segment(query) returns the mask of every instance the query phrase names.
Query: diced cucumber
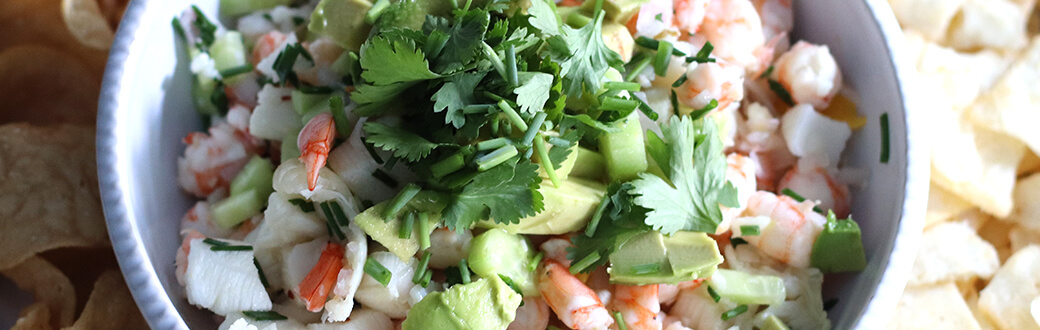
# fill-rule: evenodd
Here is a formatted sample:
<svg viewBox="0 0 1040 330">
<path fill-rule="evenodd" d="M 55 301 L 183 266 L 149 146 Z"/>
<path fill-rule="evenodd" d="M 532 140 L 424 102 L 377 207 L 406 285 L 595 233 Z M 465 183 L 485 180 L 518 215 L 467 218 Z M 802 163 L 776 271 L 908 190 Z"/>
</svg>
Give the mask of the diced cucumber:
<svg viewBox="0 0 1040 330">
<path fill-rule="evenodd" d="M 270 161 L 259 156 L 254 156 L 243 168 L 230 184 L 230 193 L 232 196 L 254 191 L 256 192 L 255 196 L 261 199 L 261 205 L 265 205 L 269 195 L 274 191 L 272 183 L 274 168 Z"/>
<path fill-rule="evenodd" d="M 292 91 L 291 97 L 294 110 L 302 117 L 313 112 L 319 113 L 328 109 L 328 100 L 332 97 L 333 93 L 305 93 L 297 89 Z"/>
<path fill-rule="evenodd" d="M 762 330 L 790 330 L 790 328 L 781 320 L 775 315 L 770 315 L 765 318 L 760 328 Z"/>
<path fill-rule="evenodd" d="M 229 31 L 217 37 L 209 50 L 209 54 L 214 62 L 214 66 L 217 70 L 222 71 L 243 66 L 248 64 L 246 53 L 247 54 L 242 35 L 236 31 Z M 229 77 L 223 77 L 226 84 L 232 84 L 245 76 L 243 75 Z"/>
<path fill-rule="evenodd" d="M 537 295 L 536 281 L 533 269 L 529 269 L 528 265 L 533 257 L 533 249 L 530 243 L 522 236 L 511 234 L 501 229 L 491 229 L 471 239 L 468 258 L 469 266 L 477 275 L 486 278 L 494 277 L 498 274 L 508 276 L 521 290 L 525 296 Z"/>
<path fill-rule="evenodd" d="M 229 17 L 235 17 L 261 10 L 270 9 L 280 5 L 289 6 L 292 2 L 292 0 L 221 0 L 219 10 L 220 14 Z"/>
<path fill-rule="evenodd" d="M 718 269 L 712 276 L 709 281 L 710 286 L 722 297 L 729 299 L 739 304 L 775 305 L 784 301 L 786 297 L 785 287 L 782 279 L 776 276 L 764 275 L 753 275 L 739 271 L 724 269 Z"/>
<path fill-rule="evenodd" d="M 210 210 L 214 223 L 223 228 L 230 229 L 260 212 L 263 206 L 256 190 L 252 190 L 231 196 L 214 204 Z"/>
<path fill-rule="evenodd" d="M 638 112 L 634 112 L 619 123 L 620 132 L 601 134 L 598 138 L 600 150 L 605 158 L 609 176 L 611 180 L 622 181 L 627 181 L 635 179 L 638 173 L 645 172 L 649 166 L 646 157 L 646 151 L 642 129 L 638 119 Z"/>
<path fill-rule="evenodd" d="M 604 157 L 599 153 L 579 146 L 576 153 L 578 155 L 570 172 L 570 176 L 597 181 L 603 179 L 605 175 L 606 162 Z"/>
<path fill-rule="evenodd" d="M 213 101 L 213 96 L 220 84 L 216 79 L 209 78 L 198 75 L 195 75 L 192 85 L 192 97 L 196 110 L 200 113 L 206 115 L 221 115 L 221 111 Z"/>
</svg>

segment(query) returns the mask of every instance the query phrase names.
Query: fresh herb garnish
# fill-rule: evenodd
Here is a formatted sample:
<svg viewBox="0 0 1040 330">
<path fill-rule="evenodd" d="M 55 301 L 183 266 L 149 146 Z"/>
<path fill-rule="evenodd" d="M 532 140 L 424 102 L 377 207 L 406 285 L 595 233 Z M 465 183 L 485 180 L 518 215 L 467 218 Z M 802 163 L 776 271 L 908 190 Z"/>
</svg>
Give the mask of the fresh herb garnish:
<svg viewBox="0 0 1040 330">
<path fill-rule="evenodd" d="M 768 83 L 769 87 L 783 102 L 789 106 L 794 106 L 795 104 L 790 94 L 787 90 L 782 84 L 777 81 L 772 79 L 768 79 Z"/>
<path fill-rule="evenodd" d="M 619 330 L 627 330 L 627 324 L 621 312 L 615 311 L 612 315 L 617 325 Z"/>
<path fill-rule="evenodd" d="M 253 264 L 257 270 L 259 278 L 264 288 L 270 288 L 270 285 L 265 273 L 257 260 L 254 256 L 253 260 Z"/>
<path fill-rule="evenodd" d="M 887 113 L 883 113 L 880 117 L 881 137 L 881 147 L 880 162 L 886 164 L 889 162 L 890 154 L 890 140 L 889 121 Z"/>
<path fill-rule="evenodd" d="M 315 210 L 313 203 L 301 198 L 295 198 L 288 200 L 288 202 L 298 207 L 302 212 L 307 213 L 314 212 Z"/>
<path fill-rule="evenodd" d="M 741 236 L 756 236 L 761 234 L 759 226 L 755 225 L 743 225 L 738 228 L 740 228 Z"/>
<path fill-rule="evenodd" d="M 745 305 L 739 305 L 737 307 L 725 312 L 721 315 L 721 320 L 725 321 L 729 320 L 747 311 L 749 306 Z"/>
<path fill-rule="evenodd" d="M 242 311 L 242 314 L 247 317 L 256 321 L 272 321 L 287 320 L 288 318 L 283 315 L 273 311 Z"/>
<path fill-rule="evenodd" d="M 718 303 L 721 299 L 721 298 L 715 290 L 711 286 L 707 286 L 707 291 L 714 302 Z"/>
<path fill-rule="evenodd" d="M 797 202 L 803 202 L 806 200 L 804 197 L 790 189 L 786 188 L 781 191 L 782 194 L 787 196 L 791 198 Z M 815 206 L 813 208 L 814 211 L 822 214 L 824 212 L 819 207 Z"/>
<path fill-rule="evenodd" d="M 393 274 L 384 266 L 379 262 L 372 258 L 368 258 L 365 263 L 364 268 L 364 272 L 370 276 L 378 282 L 384 286 L 387 286 Z"/>
</svg>

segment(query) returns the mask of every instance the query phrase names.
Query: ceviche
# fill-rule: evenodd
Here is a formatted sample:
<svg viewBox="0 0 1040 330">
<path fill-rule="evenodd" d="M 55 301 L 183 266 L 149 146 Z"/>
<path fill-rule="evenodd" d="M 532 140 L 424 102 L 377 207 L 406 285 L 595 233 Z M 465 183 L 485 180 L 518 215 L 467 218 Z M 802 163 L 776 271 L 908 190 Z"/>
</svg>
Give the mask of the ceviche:
<svg viewBox="0 0 1040 330">
<path fill-rule="evenodd" d="M 188 134 L 178 165 L 180 187 L 199 201 L 184 215 L 175 273 L 191 304 L 213 312 L 222 329 L 549 329 L 826 329 L 830 326 L 820 292 L 824 273 L 858 271 L 867 266 L 859 229 L 850 214 L 850 186 L 862 181 L 863 173 L 839 167 L 846 140 L 863 124 L 828 46 L 791 40 L 792 8 L 787 0 L 341 0 L 221 0 L 218 20 L 192 6 L 172 21 L 190 61 L 193 101 L 209 130 Z"/>
</svg>

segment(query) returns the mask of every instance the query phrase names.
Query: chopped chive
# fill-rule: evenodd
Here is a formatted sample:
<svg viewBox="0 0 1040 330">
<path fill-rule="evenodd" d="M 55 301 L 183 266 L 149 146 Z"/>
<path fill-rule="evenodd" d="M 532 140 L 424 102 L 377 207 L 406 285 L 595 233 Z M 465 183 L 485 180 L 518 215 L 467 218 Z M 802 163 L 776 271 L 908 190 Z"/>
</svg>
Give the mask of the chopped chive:
<svg viewBox="0 0 1040 330">
<path fill-rule="evenodd" d="M 394 156 L 390 156 L 383 165 L 384 170 L 392 170 L 393 167 L 400 158 Z M 394 185 L 395 187 L 397 182 L 395 179 L 394 181 L 392 181 L 396 184 Z"/>
<path fill-rule="evenodd" d="M 758 77 L 759 79 L 769 77 L 774 70 L 774 66 L 772 65 L 771 65 Z"/>
<path fill-rule="evenodd" d="M 371 144 L 367 143 L 367 142 L 363 137 L 362 139 L 363 145 L 364 145 L 367 151 L 374 161 L 378 164 L 383 164 L 384 162 L 381 157 L 380 157 L 376 151 L 374 146 Z"/>
<path fill-rule="evenodd" d="M 707 286 L 707 290 L 713 301 L 717 303 L 719 302 L 721 298 L 715 290 L 711 286 Z"/>
<path fill-rule="evenodd" d="M 181 22 L 178 17 L 174 17 L 171 22 L 172 25 L 176 35 L 181 38 L 182 41 L 187 42 L 187 35 Z"/>
<path fill-rule="evenodd" d="M 319 86 L 303 85 L 297 87 L 297 90 L 304 94 L 328 94 L 333 92 L 333 88 L 326 86 Z"/>
<path fill-rule="evenodd" d="M 880 162 L 886 164 L 889 162 L 890 154 L 890 140 L 889 121 L 887 112 L 881 115 L 880 118 L 881 136 L 882 142 L 881 149 Z"/>
<path fill-rule="evenodd" d="M 682 74 L 672 85 L 673 88 L 677 88 L 683 85 L 688 79 L 687 75 L 686 74 Z"/>
<path fill-rule="evenodd" d="M 227 246 L 230 244 L 229 243 L 210 238 L 204 238 L 202 242 L 213 246 Z"/>
<path fill-rule="evenodd" d="M 254 247 L 247 245 L 218 245 L 210 247 L 211 251 L 252 251 Z"/>
<path fill-rule="evenodd" d="M 543 125 L 548 113 L 541 111 L 536 114 L 521 140 L 521 144 L 526 146 L 530 146 L 536 134 L 538 134 Z"/>
<path fill-rule="evenodd" d="M 399 233 L 398 237 L 402 239 L 410 239 L 413 231 L 414 231 L 414 225 L 416 218 L 415 212 L 409 212 L 406 216 L 402 224 L 399 229 Z"/>
<path fill-rule="evenodd" d="M 523 131 L 527 131 L 528 126 L 522 119 L 519 115 L 509 104 L 506 100 L 500 100 L 497 104 L 500 109 L 505 112 L 510 121 L 518 128 Z"/>
<path fill-rule="evenodd" d="M 745 305 L 740 305 L 735 308 L 725 312 L 721 315 L 721 320 L 726 321 L 735 317 L 747 311 L 749 306 Z"/>
<path fill-rule="evenodd" d="M 425 250 L 429 248 L 431 244 L 430 242 L 429 217 L 428 213 L 424 212 L 420 212 L 418 216 L 419 239 L 420 249 Z"/>
<path fill-rule="evenodd" d="M 657 53 L 653 64 L 656 76 L 665 76 L 667 72 L 668 67 L 671 60 L 671 53 L 673 46 L 670 42 L 664 41 L 659 41 L 658 46 Z"/>
<path fill-rule="evenodd" d="M 701 57 L 691 56 L 685 58 L 685 62 L 688 63 L 694 62 L 701 63 L 712 63 L 716 62 L 716 58 L 706 57 Z"/>
<path fill-rule="evenodd" d="M 483 51 L 488 59 L 491 61 L 492 65 L 495 69 L 499 75 L 505 79 L 508 79 L 506 70 L 505 65 L 502 60 L 494 49 L 485 42 L 481 42 L 480 44 L 483 48 Z"/>
<path fill-rule="evenodd" d="M 607 97 L 602 100 L 600 105 L 598 109 L 604 111 L 611 111 L 626 112 L 631 111 L 635 109 L 640 105 L 638 100 L 627 99 L 616 97 Z"/>
<path fill-rule="evenodd" d="M 516 57 L 514 45 L 509 44 L 505 50 L 506 60 L 505 64 L 506 74 L 506 78 L 510 85 L 511 86 L 519 86 L 519 81 L 517 69 Z"/>
<path fill-rule="evenodd" d="M 249 63 L 247 63 L 242 65 L 233 67 L 223 70 L 219 71 L 220 76 L 226 79 L 237 75 L 247 73 L 253 71 L 253 66 Z"/>
<path fill-rule="evenodd" d="M 586 228 L 584 232 L 585 236 L 592 238 L 601 220 L 606 209 L 610 202 L 610 194 L 605 194 L 601 197 L 600 202 L 594 214 Z"/>
<path fill-rule="evenodd" d="M 385 10 L 390 6 L 390 0 L 377 0 L 368 11 L 365 15 L 365 22 L 369 24 L 374 24 Z"/>
<path fill-rule="evenodd" d="M 552 145 L 556 147 L 559 147 L 568 148 L 572 146 L 572 142 L 568 140 L 554 136 L 551 136 L 547 138 L 547 142 Z"/>
<path fill-rule="evenodd" d="M 657 51 L 659 49 L 661 41 L 650 38 L 644 36 L 640 36 L 635 39 L 635 45 L 648 49 Z M 671 48 L 669 51 L 672 55 L 677 56 L 686 56 L 687 54 L 677 49 Z"/>
<path fill-rule="evenodd" d="M 634 81 L 643 70 L 650 65 L 653 60 L 653 57 L 645 57 L 637 62 L 628 73 L 625 79 L 626 82 L 630 82 Z"/>
<path fill-rule="evenodd" d="M 569 270 L 572 274 L 576 274 L 580 272 L 585 270 L 601 259 L 601 257 L 598 251 L 594 251 L 594 252 L 586 256 L 580 260 L 572 264 Z"/>
<path fill-rule="evenodd" d="M 494 167 L 510 159 L 519 153 L 515 146 L 511 145 L 507 145 L 476 159 L 476 163 L 479 171 L 485 171 Z"/>
<path fill-rule="evenodd" d="M 256 321 L 272 321 L 287 320 L 288 318 L 283 315 L 273 311 L 242 311 L 242 314 L 247 317 Z"/>
<path fill-rule="evenodd" d="M 558 189 L 561 185 L 560 180 L 548 154 L 548 146 L 546 148 L 544 136 L 540 133 L 538 133 L 534 142 L 534 148 L 537 152 L 542 166 L 553 185 Z"/>
<path fill-rule="evenodd" d="M 342 207 L 338 203 L 338 202 L 334 200 L 328 202 L 331 209 L 333 213 L 336 218 L 336 222 L 341 226 L 345 227 L 349 225 L 349 219 L 346 215 Z"/>
<path fill-rule="evenodd" d="M 793 199 L 797 202 L 802 202 L 806 200 L 805 198 L 792 190 L 788 188 L 786 188 L 781 191 L 782 194 L 787 196 Z M 819 208 L 815 206 L 813 208 L 814 211 L 819 213 L 823 213 L 822 209 Z"/>
<path fill-rule="evenodd" d="M 654 121 L 656 121 L 659 117 L 659 115 L 647 104 L 641 100 L 639 100 L 639 104 L 638 109 L 642 112 L 650 119 Z"/>
<path fill-rule="evenodd" d="M 291 18 L 293 22 L 294 26 L 298 26 L 302 25 L 305 21 L 305 19 L 301 17 L 297 16 L 295 16 Z"/>
<path fill-rule="evenodd" d="M 425 273 L 429 271 L 428 268 L 429 261 L 431 257 L 431 252 L 427 250 L 423 252 L 423 254 L 417 267 L 412 278 L 412 282 L 416 284 L 420 283 Z"/>
<path fill-rule="evenodd" d="M 424 288 L 428 286 L 431 281 L 433 272 L 430 270 L 426 270 L 424 273 L 422 278 L 419 284 Z"/>
<path fill-rule="evenodd" d="M 794 106 L 794 102 L 790 94 L 782 84 L 775 80 L 769 79 L 768 81 L 769 87 L 773 92 L 777 94 L 782 101 L 789 106 Z"/>
<path fill-rule="evenodd" d="M 364 268 L 364 272 L 386 287 L 391 279 L 392 275 L 391 271 L 384 266 L 376 260 L 372 258 L 368 258 L 365 263 Z"/>
<path fill-rule="evenodd" d="M 696 120 L 701 118 L 705 116 L 710 112 L 718 107 L 718 103 L 716 99 L 712 99 L 709 103 L 702 108 L 694 111 L 689 114 L 689 116 L 692 120 Z"/>
<path fill-rule="evenodd" d="M 522 295 L 522 291 L 519 287 L 509 276 L 501 274 L 497 274 L 497 276 L 505 282 L 511 289 L 517 293 Z M 462 274 L 468 273 L 468 269 L 467 271 L 462 272 Z M 469 276 L 467 275 L 462 275 L 465 276 Z"/>
<path fill-rule="evenodd" d="M 372 175 L 374 177 L 390 188 L 394 188 L 399 184 L 396 179 L 392 177 L 381 168 L 376 168 Z M 395 158 L 390 158 L 393 159 Z"/>
<path fill-rule="evenodd" d="M 616 311 L 613 313 L 613 317 L 617 324 L 618 328 L 618 330 L 627 330 L 627 325 L 621 312 Z"/>
<path fill-rule="evenodd" d="M 341 240 L 345 239 L 345 236 L 341 229 L 336 226 L 334 226 L 331 222 L 327 221 L 324 223 L 326 224 L 327 230 L 330 236 L 335 236 L 337 239 Z"/>
<path fill-rule="evenodd" d="M 328 202 L 318 204 L 321 208 L 326 219 L 327 227 L 332 234 L 339 239 L 345 238 L 345 235 L 340 227 L 335 220 L 335 216 Z"/>
<path fill-rule="evenodd" d="M 265 274 L 256 257 L 254 257 L 253 263 L 255 267 L 257 270 L 259 278 L 261 282 L 265 289 L 271 288 L 268 280 Z"/>
<path fill-rule="evenodd" d="M 528 264 L 527 267 L 529 271 L 534 271 L 538 266 L 544 257 L 544 252 L 540 252 L 534 256 Z"/>
<path fill-rule="evenodd" d="M 740 226 L 741 236 L 756 236 L 761 234 L 759 226 L 755 225 L 742 225 Z"/>
<path fill-rule="evenodd" d="M 710 57 L 711 52 L 714 50 L 714 47 L 710 41 L 707 41 L 702 47 L 695 56 L 695 57 L 700 58 L 706 58 Z"/>
<path fill-rule="evenodd" d="M 663 22 L 663 14 L 661 13 L 659 13 L 655 15 L 655 20 L 661 22 Z"/>
<path fill-rule="evenodd" d="M 489 113 L 493 105 L 485 104 L 471 104 L 473 105 L 468 105 L 463 108 L 463 113 L 468 115 L 473 114 L 480 114 Z"/>
<path fill-rule="evenodd" d="M 678 113 L 679 109 L 679 104 L 675 90 L 673 88 L 670 93 L 670 100 L 673 112 L 674 112 Z"/>
<path fill-rule="evenodd" d="M 646 264 L 636 265 L 631 267 L 632 272 L 638 275 L 641 275 L 657 273 L 660 271 L 660 264 L 655 263 Z"/>
<path fill-rule="evenodd" d="M 641 87 L 638 83 L 632 82 L 621 82 L 612 81 L 604 83 L 603 88 L 610 90 L 624 90 L 632 92 L 636 92 L 640 91 Z"/>
<path fill-rule="evenodd" d="M 731 238 L 730 242 L 732 247 L 735 248 L 740 245 L 744 244 L 748 244 L 748 242 L 742 238 L 737 237 L 735 238 Z"/>
<path fill-rule="evenodd" d="M 468 266 L 468 261 L 464 258 L 459 261 L 459 266 L 462 283 L 462 284 L 466 284 L 470 283 L 471 280 L 470 275 L 470 270 Z"/>
<path fill-rule="evenodd" d="M 421 188 L 417 185 L 413 183 L 409 183 L 388 203 L 382 215 L 385 221 L 396 217 L 399 212 L 410 202 L 413 197 L 420 192 Z"/>
<path fill-rule="evenodd" d="M 340 96 L 335 96 L 329 99 L 329 106 L 336 129 L 337 134 L 342 137 L 348 137 L 352 129 L 344 107 L 343 100 Z"/>
<path fill-rule="evenodd" d="M 460 151 L 460 153 L 456 153 L 431 165 L 430 170 L 433 177 L 438 179 L 461 169 L 465 166 L 465 158 Z"/>
</svg>

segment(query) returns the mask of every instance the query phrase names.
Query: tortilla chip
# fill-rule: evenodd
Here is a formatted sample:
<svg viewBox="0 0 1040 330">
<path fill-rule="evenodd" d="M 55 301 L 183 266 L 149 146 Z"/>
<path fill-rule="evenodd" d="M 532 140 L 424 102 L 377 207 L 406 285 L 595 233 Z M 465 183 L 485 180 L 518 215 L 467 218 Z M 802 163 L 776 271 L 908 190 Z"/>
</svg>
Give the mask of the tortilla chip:
<svg viewBox="0 0 1040 330">
<path fill-rule="evenodd" d="M 930 286 L 916 287 L 909 286 L 905 289 L 896 309 L 895 314 L 887 328 L 894 329 L 920 329 L 924 330 L 943 329 L 981 329 L 978 323 L 974 318 L 968 306 L 955 285 L 949 281 Z"/>
<path fill-rule="evenodd" d="M 1025 155 L 1021 161 L 1018 168 L 1017 174 L 1020 178 L 1024 176 L 1030 175 L 1034 173 L 1040 172 L 1040 158 L 1035 153 L 1031 151 L 1027 151 Z"/>
<path fill-rule="evenodd" d="M 138 311 L 137 307 L 118 269 L 111 269 L 100 276 L 96 283 L 84 310 L 72 326 L 65 329 L 79 330 L 102 329 L 146 329 L 148 325 Z"/>
<path fill-rule="evenodd" d="M 1011 245 L 1009 234 L 1014 224 L 1007 221 L 995 219 L 991 219 L 983 224 L 977 231 L 978 235 L 983 239 L 990 243 L 996 250 L 1001 263 L 1007 259 L 1014 252 Z"/>
<path fill-rule="evenodd" d="M 965 298 L 965 300 L 973 316 L 979 324 L 980 328 L 983 330 L 999 330 L 995 324 L 990 320 L 988 316 L 979 309 L 978 302 L 978 292 L 973 297 Z"/>
<path fill-rule="evenodd" d="M 111 247 L 99 247 L 97 248 L 62 248 L 54 249 L 38 254 L 68 276 L 75 289 L 77 306 L 76 311 L 82 311 L 90 296 L 95 282 L 103 272 L 119 267 Z"/>
<path fill-rule="evenodd" d="M 999 79 L 1010 64 L 1010 61 L 994 51 L 982 51 L 974 53 L 964 53 L 930 42 L 922 45 L 915 63 L 918 73 L 919 82 L 916 86 L 927 95 L 929 100 L 941 99 L 950 104 L 957 112 L 971 105 L 982 92 L 990 87 Z M 935 111 L 943 111 L 940 107 Z"/>
<path fill-rule="evenodd" d="M 72 324 L 75 311 L 75 296 L 73 287 L 69 279 L 49 262 L 39 257 L 34 256 L 11 268 L 0 270 L 0 274 L 9 278 L 21 289 L 32 293 L 36 302 L 45 304 L 51 316 L 49 324 L 55 327 L 63 327 Z"/>
<path fill-rule="evenodd" d="M 1026 44 L 1026 23 L 1027 15 L 1018 4 L 1007 0 L 967 0 L 959 13 L 950 24 L 947 39 L 947 43 L 956 49 L 972 51 L 986 48 L 1011 50 L 1020 48 Z"/>
<path fill-rule="evenodd" d="M 974 125 L 954 116 L 938 115 L 933 117 L 933 139 L 942 143 L 932 143 L 932 182 L 979 207 L 984 211 L 998 217 L 1006 217 L 1012 210 L 1012 191 L 1014 187 L 1017 167 L 1025 151 L 1025 146 L 1020 142 L 1007 136 Z"/>
<path fill-rule="evenodd" d="M 1022 249 L 1015 253 L 995 274 L 985 289 L 980 292 L 979 307 L 1000 328 L 1021 330 L 1040 329 L 1040 325 L 1032 317 L 1030 303 L 1040 295 L 1040 246 L 1033 245 Z"/>
<path fill-rule="evenodd" d="M 1019 227 L 1016 227 L 1009 230 L 1008 239 L 1010 244 L 1010 248 L 1013 253 L 1018 251 L 1030 245 L 1040 245 L 1040 232 L 1033 231 Z"/>
<path fill-rule="evenodd" d="M 1040 174 L 1035 174 L 1019 181 L 1015 187 L 1013 195 L 1015 206 L 1012 212 L 1007 219 L 1025 228 L 1040 232 Z"/>
<path fill-rule="evenodd" d="M 109 244 L 97 186 L 93 128 L 65 125 L 41 128 L 22 124 L 0 126 L 0 190 L 5 191 L 0 197 L 0 255 L 0 269 L 12 267 L 40 252 L 60 247 L 79 247 L 104 246 Z"/>
<path fill-rule="evenodd" d="M 92 48 L 99 49 L 108 49 L 114 37 L 114 29 L 109 24 L 97 1 L 95 0 L 62 0 L 62 13 L 66 24 L 69 30 L 78 41 Z"/>
<path fill-rule="evenodd" d="M 1035 38 L 1029 47 L 997 82 L 992 88 L 978 99 L 969 112 L 970 120 L 993 130 L 1005 133 L 1019 139 L 1028 145 L 1033 152 L 1040 152 L 1040 129 L 1036 129 L 1036 123 L 1040 123 L 1040 87 L 1040 52 L 1040 38 Z"/>
<path fill-rule="evenodd" d="M 932 227 L 925 231 L 922 237 L 922 242 L 912 269 L 911 278 L 908 282 L 908 286 L 917 286 L 956 281 L 971 281 L 977 278 L 989 279 L 999 266 L 998 256 L 994 247 L 980 237 L 969 227 L 962 223 L 943 223 Z"/>
<path fill-rule="evenodd" d="M 948 27 L 961 6 L 967 1 L 965 0 L 938 1 L 924 0 L 889 0 L 892 9 L 901 26 L 905 29 L 910 29 L 920 33 L 929 40 L 936 41 L 941 40 L 945 35 Z"/>
<path fill-rule="evenodd" d="M 107 51 L 91 48 L 80 43 L 71 34 L 62 17 L 61 0 L 1 0 L 0 5 L 0 31 L 3 31 L 3 36 L 0 40 L 0 51 L 19 45 L 36 45 L 48 47 L 75 58 L 89 69 L 91 74 L 99 80 L 103 74 L 108 55 Z M 60 65 L 60 63 L 48 63 L 52 65 Z M 96 107 L 96 103 L 87 106 Z"/>
<path fill-rule="evenodd" d="M 0 104 L 11 111 L 0 111 L 0 123 L 15 122 L 25 122 L 41 125 L 52 125 L 58 123 L 72 123 L 93 126 L 96 120 L 96 113 L 100 84 L 100 77 L 93 74 L 75 58 L 59 49 L 43 46 L 30 45 L 9 48 L 0 53 L 0 91 Z"/>
<path fill-rule="evenodd" d="M 49 330 L 53 328 L 51 321 L 51 315 L 50 310 L 46 304 L 41 302 L 38 302 L 31 305 L 22 310 L 16 323 L 10 330 Z"/>
<path fill-rule="evenodd" d="M 974 207 L 963 199 L 938 186 L 933 183 L 930 187 L 925 225 L 926 227 L 949 220 L 957 215 L 966 212 Z"/>
</svg>

